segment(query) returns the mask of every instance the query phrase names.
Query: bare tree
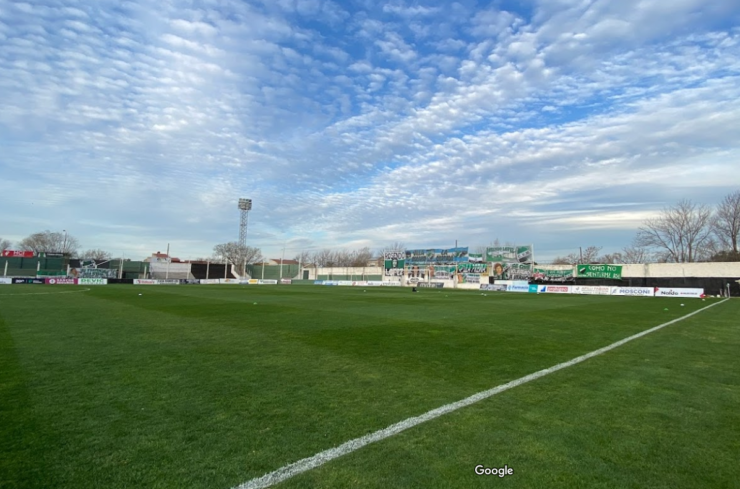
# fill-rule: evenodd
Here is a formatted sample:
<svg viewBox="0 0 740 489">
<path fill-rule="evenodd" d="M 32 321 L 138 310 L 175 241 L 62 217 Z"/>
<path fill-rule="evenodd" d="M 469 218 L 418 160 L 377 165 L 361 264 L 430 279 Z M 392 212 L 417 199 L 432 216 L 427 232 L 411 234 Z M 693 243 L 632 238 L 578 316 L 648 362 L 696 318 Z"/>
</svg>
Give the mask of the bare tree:
<svg viewBox="0 0 740 489">
<path fill-rule="evenodd" d="M 608 253 L 603 255 L 597 259 L 599 264 L 617 264 L 624 263 L 624 259 L 621 252 L 615 252 L 613 253 Z"/>
<path fill-rule="evenodd" d="M 575 256 L 572 253 L 571 255 L 565 256 L 563 257 L 559 256 L 552 260 L 552 264 L 557 265 L 572 265 L 577 263 L 577 259 L 575 260 L 571 259 Z"/>
<path fill-rule="evenodd" d="M 597 263 L 599 262 L 598 255 L 602 248 L 602 247 L 593 246 L 589 246 L 581 251 L 579 249 L 579 257 L 580 263 L 586 264 Z"/>
<path fill-rule="evenodd" d="M 102 262 L 111 260 L 111 254 L 101 249 L 89 249 L 79 255 L 79 258 L 86 260 L 93 260 L 96 262 Z"/>
<path fill-rule="evenodd" d="M 63 253 L 71 255 L 76 255 L 80 245 L 78 240 L 69 234 L 60 232 L 52 232 L 46 229 L 46 231 L 35 233 L 23 239 L 20 243 L 21 249 L 32 251 L 39 253 Z"/>
<path fill-rule="evenodd" d="M 258 262 L 263 259 L 260 248 L 245 246 L 247 247 L 242 247 L 236 242 L 229 242 L 214 246 L 213 251 L 214 255 L 213 259 L 216 261 L 226 261 L 232 264 L 239 265 L 243 263 L 247 265 Z"/>
<path fill-rule="evenodd" d="M 310 252 L 305 250 L 302 251 L 296 255 L 294 259 L 299 262 L 302 266 L 305 266 L 313 264 L 312 256 Z"/>
<path fill-rule="evenodd" d="M 358 267 L 363 267 L 367 266 L 372 259 L 373 255 L 371 251 L 367 246 L 363 248 L 358 250 L 353 251 L 350 255 L 350 264 L 347 266 Z"/>
<path fill-rule="evenodd" d="M 630 264 L 643 264 L 648 263 L 652 261 L 650 251 L 645 247 L 634 244 L 627 247 L 622 248 L 622 257 L 623 263 Z"/>
<path fill-rule="evenodd" d="M 716 210 L 714 226 L 715 234 L 724 248 L 737 254 L 738 252 L 738 238 L 740 234 L 740 190 L 726 196 L 718 205 Z"/>
<path fill-rule="evenodd" d="M 8 249 L 10 249 L 12 244 L 11 243 L 10 241 L 6 239 L 0 238 L 0 251 Z"/>
<path fill-rule="evenodd" d="M 644 226 L 639 228 L 637 235 L 636 242 L 639 246 L 653 247 L 666 253 L 666 261 L 679 263 L 694 262 L 702 253 L 702 247 L 707 244 L 713 230 L 711 210 L 706 206 L 694 203 L 689 200 L 685 199 L 680 201 L 673 207 L 664 208 L 662 212 L 658 217 L 646 220 Z"/>
<path fill-rule="evenodd" d="M 397 241 L 389 245 L 383 247 L 378 250 L 378 255 L 381 259 L 386 252 L 404 251 L 406 250 L 406 246 L 403 242 Z"/>
<path fill-rule="evenodd" d="M 333 250 L 327 249 L 323 249 L 317 251 L 313 253 L 311 261 L 318 267 L 329 267 L 334 266 L 336 261 Z"/>
</svg>

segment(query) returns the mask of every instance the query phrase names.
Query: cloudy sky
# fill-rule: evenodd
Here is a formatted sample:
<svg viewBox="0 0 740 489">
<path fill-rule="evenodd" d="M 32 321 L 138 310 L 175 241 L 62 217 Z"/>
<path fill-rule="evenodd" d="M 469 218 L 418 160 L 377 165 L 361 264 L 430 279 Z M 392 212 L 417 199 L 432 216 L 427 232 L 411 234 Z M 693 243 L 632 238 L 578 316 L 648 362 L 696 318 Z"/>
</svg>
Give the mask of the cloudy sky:
<svg viewBox="0 0 740 489">
<path fill-rule="evenodd" d="M 640 222 L 683 197 L 711 205 L 740 187 L 740 6 L 736 0 L 501 0 L 497 1 L 243 0 L 36 0 L 30 3 L 0 0 L 0 237 L 17 241 L 35 231 L 67 229 L 86 248 L 99 248 L 140 259 L 171 244 L 172 255 L 184 258 L 210 255 L 213 245 L 238 239 L 238 197 L 252 198 L 247 241 L 271 256 L 292 256 L 302 249 L 380 247 L 398 241 L 411 248 L 485 245 L 495 240 L 534 244 L 536 257 L 543 261 L 593 244 L 613 252 L 630 243 Z"/>
</svg>

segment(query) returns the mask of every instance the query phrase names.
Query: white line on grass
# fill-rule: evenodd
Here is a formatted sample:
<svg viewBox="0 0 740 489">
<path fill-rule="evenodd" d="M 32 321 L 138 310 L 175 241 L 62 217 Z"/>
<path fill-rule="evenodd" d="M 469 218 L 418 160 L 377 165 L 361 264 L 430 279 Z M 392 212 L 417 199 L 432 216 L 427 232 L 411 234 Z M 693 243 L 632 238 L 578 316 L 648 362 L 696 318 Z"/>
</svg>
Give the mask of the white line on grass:
<svg viewBox="0 0 740 489">
<path fill-rule="evenodd" d="M 419 416 L 409 418 L 370 434 L 351 440 L 333 448 L 323 451 L 312 456 L 284 466 L 274 471 L 236 486 L 234 489 L 257 489 L 266 488 L 302 473 L 318 467 L 332 460 L 350 453 L 372 443 L 388 438 L 408 429 L 493 396 L 500 393 L 565 368 L 575 365 L 591 358 L 607 352 L 627 343 L 699 313 L 709 308 L 729 300 L 725 299 L 678 318 L 620 340 L 607 346 L 556 365 L 536 372 L 485 391 L 480 392 L 459 401 L 445 405 L 427 412 Z"/>
<path fill-rule="evenodd" d="M 33 295 L 43 295 L 60 294 L 71 293 L 82 292 L 92 290 L 89 288 L 85 288 L 85 289 L 69 291 L 48 292 L 30 293 L 16 293 L 4 294 L 0 294 L 0 296 L 10 296 Z"/>
</svg>

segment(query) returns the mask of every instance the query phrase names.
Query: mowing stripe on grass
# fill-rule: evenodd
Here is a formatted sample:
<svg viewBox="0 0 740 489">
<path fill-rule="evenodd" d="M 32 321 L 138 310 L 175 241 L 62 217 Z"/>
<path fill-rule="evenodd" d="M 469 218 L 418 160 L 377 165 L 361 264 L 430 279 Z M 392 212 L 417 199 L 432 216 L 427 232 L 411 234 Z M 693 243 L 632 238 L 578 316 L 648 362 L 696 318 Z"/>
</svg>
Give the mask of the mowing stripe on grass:
<svg viewBox="0 0 740 489">
<path fill-rule="evenodd" d="M 0 296 L 11 296 L 32 295 L 44 295 L 61 294 L 81 292 L 92 290 L 89 288 L 85 288 L 85 289 L 69 291 L 48 292 L 26 293 L 12 293 L 0 294 Z"/>
<path fill-rule="evenodd" d="M 629 342 L 656 331 L 697 314 L 709 308 L 727 301 L 727 298 L 719 302 L 710 305 L 678 318 L 625 338 L 602 348 L 498 386 L 475 394 L 459 401 L 445 405 L 427 412 L 419 416 L 409 418 L 380 430 L 358 438 L 353 439 L 338 446 L 321 452 L 315 455 L 284 466 L 274 471 L 234 487 L 234 489 L 257 489 L 266 488 L 302 473 L 318 467 L 332 460 L 350 453 L 370 444 L 395 435 L 403 431 L 493 396 L 510 389 L 605 353 Z"/>
</svg>

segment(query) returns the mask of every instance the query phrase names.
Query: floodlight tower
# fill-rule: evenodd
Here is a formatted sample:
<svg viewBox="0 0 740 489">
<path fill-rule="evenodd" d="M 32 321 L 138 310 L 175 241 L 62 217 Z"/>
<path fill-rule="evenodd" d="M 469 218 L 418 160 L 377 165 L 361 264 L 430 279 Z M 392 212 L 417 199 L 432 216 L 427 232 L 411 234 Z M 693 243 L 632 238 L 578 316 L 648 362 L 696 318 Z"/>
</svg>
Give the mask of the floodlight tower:
<svg viewBox="0 0 740 489">
<path fill-rule="evenodd" d="M 248 213 L 252 207 L 252 199 L 240 198 L 238 202 L 238 208 L 240 209 L 240 213 L 239 246 L 242 253 L 242 276 L 246 273 L 246 256 L 245 254 L 247 233 L 248 219 Z"/>
</svg>

